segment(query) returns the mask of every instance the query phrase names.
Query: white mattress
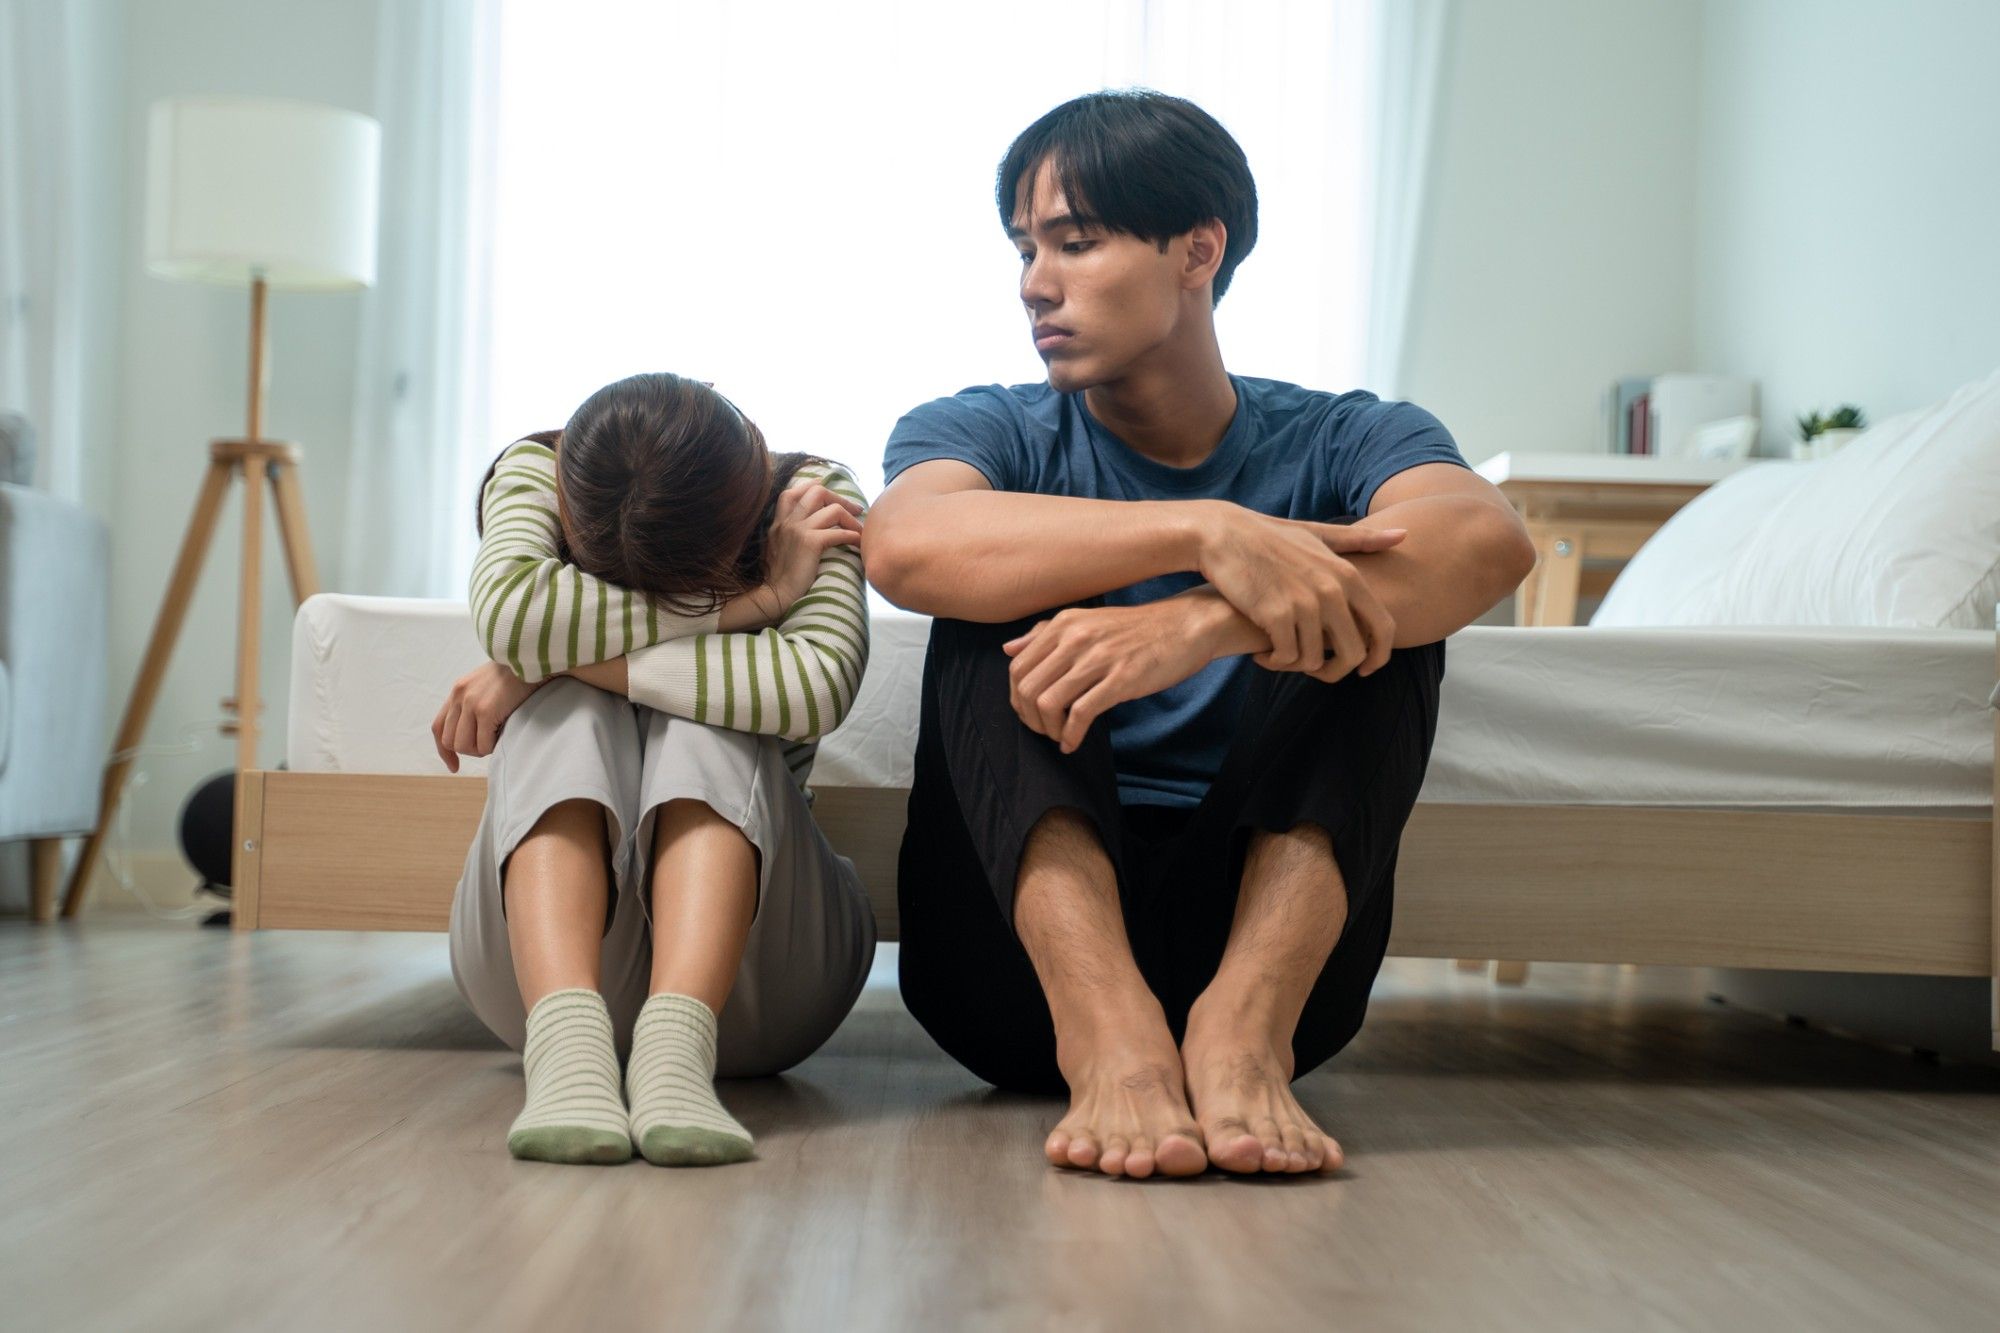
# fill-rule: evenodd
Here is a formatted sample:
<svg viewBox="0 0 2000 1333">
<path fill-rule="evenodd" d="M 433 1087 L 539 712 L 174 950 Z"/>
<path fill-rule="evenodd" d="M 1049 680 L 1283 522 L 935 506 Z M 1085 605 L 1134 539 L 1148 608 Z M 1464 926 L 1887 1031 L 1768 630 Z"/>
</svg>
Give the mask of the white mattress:
<svg viewBox="0 0 2000 1333">
<path fill-rule="evenodd" d="M 1976 813 L 1992 807 L 1994 634 L 1988 631 L 1856 628 L 1537 628 L 1471 626 L 1448 639 L 1438 735 L 1420 800 L 1442 802 L 1628 804 Z M 443 773 L 428 728 L 451 681 L 482 659 L 463 603 L 321 594 L 302 606 L 295 621 L 287 757 L 295 772 Z M 928 618 L 889 606 L 872 595 L 872 656 L 853 712 L 821 746 L 813 784 L 907 787 L 911 777 Z M 467 760 L 460 772 L 483 773 L 485 761 Z"/>
</svg>

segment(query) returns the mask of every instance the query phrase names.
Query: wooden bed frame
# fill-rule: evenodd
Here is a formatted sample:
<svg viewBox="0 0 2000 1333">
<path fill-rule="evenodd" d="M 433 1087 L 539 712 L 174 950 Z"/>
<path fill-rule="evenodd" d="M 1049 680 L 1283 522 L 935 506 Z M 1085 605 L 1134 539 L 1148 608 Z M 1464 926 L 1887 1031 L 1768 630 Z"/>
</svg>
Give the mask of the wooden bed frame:
<svg viewBox="0 0 2000 1333">
<path fill-rule="evenodd" d="M 2000 828 L 1993 817 L 1765 812 L 1637 806 L 1418 803 L 1401 843 L 1390 953 L 1401 956 L 1597 962 L 1985 977 L 1994 984 L 1990 1025 L 1995 1051 L 2000 1043 Z M 243 773 L 238 792 L 233 914 L 235 929 L 445 930 L 456 883 L 483 805 L 486 781 L 472 777 L 309 773 L 261 770 Z M 897 936 L 896 866 L 908 790 L 816 785 L 815 814 L 832 843 L 854 860 L 873 900 L 883 940 Z M 2000 677 L 2000 624 L 1996 624 L 1996 677 Z M 2000 754 L 2000 712 L 1995 713 L 1996 754 Z"/>
</svg>

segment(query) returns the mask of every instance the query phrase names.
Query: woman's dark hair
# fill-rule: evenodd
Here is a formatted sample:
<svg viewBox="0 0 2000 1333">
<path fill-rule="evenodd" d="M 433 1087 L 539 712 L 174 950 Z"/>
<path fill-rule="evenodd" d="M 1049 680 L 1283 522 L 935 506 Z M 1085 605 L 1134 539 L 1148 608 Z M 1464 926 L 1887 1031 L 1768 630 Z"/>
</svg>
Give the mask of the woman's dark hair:
<svg viewBox="0 0 2000 1333">
<path fill-rule="evenodd" d="M 1070 210 L 1082 223 L 1150 240 L 1164 252 L 1169 240 L 1213 219 L 1226 228 L 1225 253 L 1213 279 L 1212 300 L 1219 303 L 1240 263 L 1253 249 L 1258 231 L 1255 184 L 1242 148 L 1217 120 L 1190 101 L 1148 89 L 1136 88 L 1091 93 L 1056 106 L 1023 131 L 1009 148 L 996 173 L 996 200 L 1003 226 L 1013 226 L 1023 184 L 1030 189 L 1042 163 L 1051 162 Z"/>
<path fill-rule="evenodd" d="M 705 614 L 765 579 L 765 544 L 777 499 L 802 465 L 831 461 L 806 453 L 769 454 L 762 432 L 725 397 L 701 382 L 665 372 L 635 375 L 605 386 L 588 397 L 561 430 L 523 435 L 556 451 L 560 559 L 610 583 L 659 597 L 678 614 Z M 498 464 L 497 457 L 480 486 L 481 498 Z M 476 526 L 483 537 L 483 512 L 476 512 Z"/>
</svg>

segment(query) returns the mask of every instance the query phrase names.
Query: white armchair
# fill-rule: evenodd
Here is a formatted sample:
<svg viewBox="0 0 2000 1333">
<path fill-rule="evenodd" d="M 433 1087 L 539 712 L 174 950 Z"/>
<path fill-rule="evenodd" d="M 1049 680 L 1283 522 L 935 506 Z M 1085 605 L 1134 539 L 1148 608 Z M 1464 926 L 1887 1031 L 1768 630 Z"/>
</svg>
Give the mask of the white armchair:
<svg viewBox="0 0 2000 1333">
<path fill-rule="evenodd" d="M 103 522 L 78 506 L 41 492 L 0 482 L 0 841 L 33 840 L 32 914 L 46 920 L 52 907 L 63 838 L 88 834 L 97 822 L 105 754 L 108 634 L 108 533 Z"/>
</svg>

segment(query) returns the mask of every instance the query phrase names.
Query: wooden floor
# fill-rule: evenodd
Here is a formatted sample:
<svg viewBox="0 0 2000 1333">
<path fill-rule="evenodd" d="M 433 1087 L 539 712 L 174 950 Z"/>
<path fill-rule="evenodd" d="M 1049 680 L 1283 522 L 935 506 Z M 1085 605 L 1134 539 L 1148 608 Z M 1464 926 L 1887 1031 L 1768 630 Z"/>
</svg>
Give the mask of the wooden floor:
<svg viewBox="0 0 2000 1333">
<path fill-rule="evenodd" d="M 461 1007 L 440 935 L 232 933 L 101 917 L 47 928 L 0 922 L 0 1322 L 17 1329 L 1011 1328 L 1364 1327 L 1373 1329 L 1992 1328 L 2000 1319 L 2000 1068 L 1937 1063 L 1705 1002 L 1691 972 L 1538 964 L 1525 990 L 1500 989 L 1442 963 L 1392 959 L 1356 1043 L 1299 1085 L 1301 1098 L 1347 1146 L 1348 1168 L 1332 1179 L 1121 1182 L 1049 1170 L 1038 1147 L 1060 1104 L 991 1092 L 944 1057 L 899 1006 L 889 947 L 861 1004 L 829 1046 L 789 1076 L 723 1084 L 724 1101 L 758 1136 L 760 1159 L 720 1170 L 558 1167 L 510 1160 L 502 1140 L 521 1099 L 520 1064 Z"/>
</svg>

